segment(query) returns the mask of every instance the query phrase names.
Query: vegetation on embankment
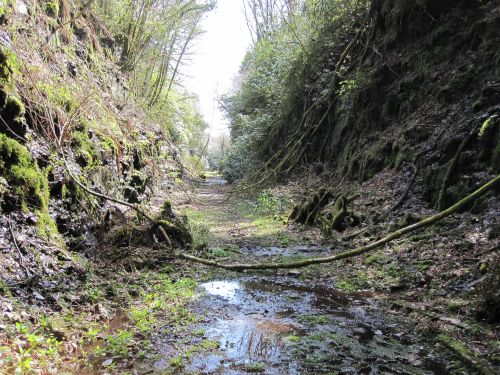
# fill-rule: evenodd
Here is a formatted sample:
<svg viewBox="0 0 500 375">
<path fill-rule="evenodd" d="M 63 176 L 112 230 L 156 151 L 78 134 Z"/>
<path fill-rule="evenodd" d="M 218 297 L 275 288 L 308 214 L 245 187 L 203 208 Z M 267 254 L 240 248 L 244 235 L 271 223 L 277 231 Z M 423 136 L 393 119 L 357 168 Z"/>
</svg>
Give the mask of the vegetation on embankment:
<svg viewBox="0 0 500 375">
<path fill-rule="evenodd" d="M 0 254 L 1 298 L 0 365 L 13 372 L 73 372 L 89 359 L 95 371 L 122 372 L 133 363 L 154 362 L 149 346 L 165 329 L 174 336 L 196 318 L 186 309 L 195 287 L 194 278 L 202 277 L 205 270 L 177 261 L 171 245 L 188 249 L 192 241 L 185 219 L 176 213 L 176 187 L 199 171 L 205 140 L 198 136 L 206 127 L 189 95 L 178 84 L 179 70 L 199 29 L 200 18 L 213 7 L 213 1 L 44 1 L 26 0 L 1 7 L 0 100 Z M 240 90 L 222 101 L 232 122 L 234 145 L 222 166 L 229 179 L 249 178 L 254 188 L 279 179 L 310 187 L 313 198 L 322 186 L 333 189 L 339 205 L 325 206 L 333 218 L 348 211 L 349 222 L 328 226 L 321 251 L 353 250 L 433 214 L 429 204 L 444 208 L 498 174 L 499 148 L 498 105 L 498 5 L 493 1 L 422 2 L 326 0 L 282 1 L 290 7 L 277 10 L 275 2 L 248 1 L 254 7 L 247 26 L 256 31 L 254 48 L 243 61 Z M 465 212 L 365 257 L 341 261 L 337 268 L 316 264 L 304 271 L 290 270 L 290 275 L 310 280 L 319 278 L 344 290 L 371 289 L 401 291 L 421 308 L 433 308 L 428 333 L 435 333 L 434 320 L 459 328 L 453 335 L 465 335 L 478 351 L 497 364 L 498 335 L 489 323 L 498 322 L 498 259 L 494 240 L 498 233 L 497 197 L 490 193 L 466 209 L 484 213 L 481 219 Z M 309 229 L 286 227 L 280 199 L 267 190 L 261 194 L 255 211 L 247 200 L 234 205 L 226 218 L 215 205 L 207 214 L 185 209 L 194 220 L 194 251 L 205 258 L 239 257 L 245 234 L 256 244 L 285 245 L 295 242 L 320 242 L 309 237 Z M 229 244 L 219 237 L 207 247 L 209 225 L 232 237 Z M 186 356 L 215 344 L 204 340 L 196 347 L 181 343 Z M 168 365 L 173 372 L 182 369 L 183 353 Z M 297 204 L 306 193 L 297 188 L 289 199 Z M 291 182 L 291 172 L 307 172 Z M 236 224 L 235 232 L 227 232 L 225 224 Z M 271 256 L 284 260 L 279 247 Z M 350 200 L 358 192 L 360 201 Z"/>
<path fill-rule="evenodd" d="M 184 280 L 163 266 L 172 259 L 161 232 L 167 233 L 172 246 L 190 247 L 191 239 L 185 221 L 174 210 L 185 179 L 196 178 L 204 163 L 197 164 L 203 152 L 205 123 L 197 109 L 197 100 L 179 84 L 182 63 L 190 51 L 192 43 L 201 32 L 199 21 L 213 6 L 213 1 L 145 1 L 142 5 L 121 0 L 103 1 L 0 1 L 0 368 L 8 373 L 74 373 L 88 359 L 96 367 L 85 370 L 91 373 L 116 366 L 116 356 L 137 359 L 159 323 L 176 326 L 193 318 L 185 308 L 196 284 L 193 280 Z M 149 222 L 129 207 L 136 207 L 155 222 Z M 106 327 L 121 319 L 118 327 Z"/>
<path fill-rule="evenodd" d="M 178 68 L 200 30 L 197 24 L 202 16 L 214 6 L 210 1 L 182 1 L 159 7 L 157 2 L 147 2 L 143 14 L 126 1 L 86 2 L 55 1 L 27 1 L 22 4 L 6 3 L 1 9 L 2 44 L 0 48 L 0 209 L 3 215 L 3 224 L 46 242 L 55 241 L 62 251 L 71 250 L 95 257 L 98 246 L 113 225 L 142 226 L 141 218 L 128 217 L 119 201 L 132 205 L 140 204 L 144 210 L 154 194 L 164 201 L 169 193 L 164 187 L 181 183 L 180 177 L 191 176 L 191 168 L 201 156 L 204 140 L 201 136 L 206 125 L 197 109 L 196 99 L 177 85 Z M 2 278 L 9 283 L 17 283 L 33 274 L 46 273 L 42 263 L 34 256 L 25 256 L 24 264 L 30 272 L 16 266 L 2 271 Z M 22 263 L 15 250 L 16 245 L 11 240 L 5 262 Z M 185 224 L 171 217 L 169 223 Z M 156 24 L 162 20 L 162 28 L 158 29 Z M 115 198 L 110 203 L 104 196 Z M 167 56 L 159 52 L 169 50 Z"/>
<path fill-rule="evenodd" d="M 241 67 L 241 83 L 237 91 L 221 100 L 230 120 L 233 144 L 222 166 L 225 176 L 230 180 L 248 180 L 262 183 L 289 178 L 290 173 L 312 167 L 319 173 L 326 171 L 360 181 L 366 180 L 385 168 L 400 170 L 415 167 L 425 199 L 442 208 L 461 198 L 474 187 L 500 171 L 500 131 L 498 126 L 499 70 L 500 54 L 497 47 L 500 42 L 498 5 L 495 1 L 415 2 L 397 2 L 388 0 L 346 1 L 304 1 L 302 7 L 290 8 L 285 13 L 256 6 L 256 16 L 249 15 L 249 22 L 266 31 L 259 35 L 252 50 L 248 53 Z M 487 129 L 487 135 L 479 129 Z"/>
</svg>

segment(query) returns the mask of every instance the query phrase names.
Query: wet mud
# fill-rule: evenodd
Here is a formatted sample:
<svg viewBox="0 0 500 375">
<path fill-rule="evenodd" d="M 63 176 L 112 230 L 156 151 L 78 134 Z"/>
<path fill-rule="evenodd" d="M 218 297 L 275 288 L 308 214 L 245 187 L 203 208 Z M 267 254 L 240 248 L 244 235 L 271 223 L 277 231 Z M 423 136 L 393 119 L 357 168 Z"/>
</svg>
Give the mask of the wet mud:
<svg viewBox="0 0 500 375">
<path fill-rule="evenodd" d="M 332 287 L 310 285 L 294 277 L 243 276 L 239 278 L 211 281 L 200 285 L 200 296 L 194 307 L 204 320 L 194 328 L 203 334 L 203 339 L 216 342 L 219 348 L 198 353 L 189 359 L 184 371 L 193 374 L 243 374 L 250 373 L 285 374 L 447 374 L 446 365 L 442 362 L 438 353 L 434 352 L 431 341 L 427 342 L 406 331 L 378 308 L 377 295 L 370 292 L 343 293 Z"/>
</svg>

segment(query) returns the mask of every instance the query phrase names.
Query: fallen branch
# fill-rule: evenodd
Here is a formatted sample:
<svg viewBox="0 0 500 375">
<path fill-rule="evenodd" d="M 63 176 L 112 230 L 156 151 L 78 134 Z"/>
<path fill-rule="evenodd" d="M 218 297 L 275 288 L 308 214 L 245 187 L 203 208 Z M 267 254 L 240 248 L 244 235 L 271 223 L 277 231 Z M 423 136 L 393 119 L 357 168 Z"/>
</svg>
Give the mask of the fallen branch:
<svg viewBox="0 0 500 375">
<path fill-rule="evenodd" d="M 61 147 L 59 150 L 62 157 L 64 166 L 68 174 L 73 181 L 81 188 L 86 192 L 90 194 L 99 198 L 119 204 L 130 208 L 136 212 L 139 215 L 145 218 L 149 221 L 155 226 L 158 222 L 151 216 L 138 206 L 116 198 L 105 195 L 106 194 L 99 193 L 89 188 L 84 184 L 72 173 L 70 168 L 64 155 L 64 152 Z M 171 240 L 162 226 L 158 225 L 159 232 L 164 239 L 169 245 L 170 248 L 173 248 Z"/>
<path fill-rule="evenodd" d="M 446 217 L 456 212 L 462 208 L 487 192 L 500 182 L 500 174 L 492 180 L 485 184 L 475 191 L 450 207 L 432 216 L 426 218 L 414 224 L 407 226 L 387 235 L 383 238 L 368 245 L 359 247 L 355 249 L 339 253 L 331 256 L 305 259 L 298 261 L 275 263 L 270 263 L 242 264 L 238 263 L 232 264 L 223 264 L 213 261 L 193 256 L 188 254 L 178 253 L 177 256 L 184 259 L 211 266 L 235 271 L 250 270 L 282 269 L 293 268 L 299 268 L 317 264 L 328 263 L 359 255 L 366 253 L 398 238 L 406 234 L 421 228 L 429 226 Z"/>
</svg>

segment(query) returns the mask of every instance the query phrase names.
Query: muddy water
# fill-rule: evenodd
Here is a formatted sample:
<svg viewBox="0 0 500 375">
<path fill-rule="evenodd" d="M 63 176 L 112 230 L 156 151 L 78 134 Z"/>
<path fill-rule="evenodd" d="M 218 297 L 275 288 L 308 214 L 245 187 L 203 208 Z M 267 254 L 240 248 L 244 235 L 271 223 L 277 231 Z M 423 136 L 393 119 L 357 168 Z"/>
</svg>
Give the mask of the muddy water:
<svg viewBox="0 0 500 375">
<path fill-rule="evenodd" d="M 295 278 L 281 277 L 244 277 L 237 279 L 212 281 L 201 285 L 200 289 L 204 295 L 198 302 L 199 313 L 208 318 L 196 328 L 204 331 L 206 339 L 218 341 L 219 349 L 192 357 L 186 369 L 191 374 L 242 374 L 253 372 L 272 374 L 441 374 L 447 373 L 429 344 L 418 340 L 380 312 L 372 293 L 358 293 L 346 294 L 329 287 L 313 287 Z"/>
</svg>

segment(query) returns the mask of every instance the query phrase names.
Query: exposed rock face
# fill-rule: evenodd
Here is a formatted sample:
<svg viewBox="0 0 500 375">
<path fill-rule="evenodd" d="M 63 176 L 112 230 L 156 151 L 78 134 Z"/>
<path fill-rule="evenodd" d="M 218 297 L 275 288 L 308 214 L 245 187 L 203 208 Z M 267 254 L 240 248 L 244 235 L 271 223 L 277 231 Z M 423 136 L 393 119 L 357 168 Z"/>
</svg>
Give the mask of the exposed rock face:
<svg viewBox="0 0 500 375">
<path fill-rule="evenodd" d="M 403 2 L 392 0 L 373 1 L 367 17 L 370 27 L 350 52 L 341 77 L 342 82 L 349 82 L 349 88 L 340 93 L 338 88 L 321 104 L 315 105 L 308 115 L 311 123 L 302 124 L 303 108 L 310 108 L 318 94 L 305 91 L 290 98 L 295 103 L 279 127 L 269 146 L 269 155 L 273 155 L 277 150 L 296 147 L 298 141 L 290 140 L 300 124 L 304 129 L 318 126 L 308 138 L 300 140 L 304 149 L 301 163 L 320 162 L 344 176 L 361 181 L 367 180 L 386 168 L 402 169 L 410 164 L 420 167 L 416 182 L 422 186 L 424 198 L 435 207 L 443 197 L 445 206 L 455 201 L 500 171 L 500 80 L 500 9 L 497 2 L 462 1 L 435 1 Z M 317 59 L 308 66 L 297 68 L 297 74 L 304 78 L 303 87 L 325 87 L 318 79 L 318 71 L 334 71 L 336 63 L 345 46 L 340 45 L 334 52 L 327 48 L 329 39 L 334 40 L 339 30 L 326 30 L 318 43 L 324 43 L 325 47 L 317 51 Z M 447 184 L 443 195 L 441 191 L 443 179 L 448 173 Z M 354 35 L 346 35 L 345 40 L 352 40 Z M 469 138 L 472 129 L 478 130 Z M 459 146 L 469 137 L 463 148 Z"/>
<path fill-rule="evenodd" d="M 153 235 L 158 228 L 143 225 L 133 214 L 119 214 L 117 208 L 104 199 L 94 196 L 83 189 L 68 175 L 67 168 L 83 184 L 93 191 L 146 207 L 158 183 L 168 184 L 174 180 L 167 171 L 179 169 L 179 163 L 168 156 L 176 154 L 160 124 L 146 120 L 142 109 L 132 100 L 122 102 L 127 95 L 126 78 L 109 57 L 117 46 L 104 24 L 93 16 L 79 17 L 55 30 L 47 25 L 57 25 L 60 10 L 57 0 L 44 8 L 45 3 L 31 2 L 29 11 L 38 17 L 22 17 L 13 6 L 0 17 L 0 24 L 10 25 L 0 31 L 0 215 L 18 231 L 30 237 L 40 236 L 36 250 L 43 252 L 43 246 L 53 256 L 53 248 L 59 248 L 63 251 L 72 250 L 93 257 L 99 252 L 99 242 L 113 234 L 116 247 L 133 244 L 156 247 Z M 174 215 L 158 218 L 168 224 L 165 229 L 177 246 L 190 246 L 190 234 L 184 221 Z M 42 276 L 47 273 L 42 262 L 29 264 L 31 270 Z M 3 262 L 20 266 L 16 251 L 12 251 Z M 17 25 L 21 29 L 15 39 L 10 33 Z M 43 45 L 42 50 L 30 50 L 31 45 Z M 1 275 L 8 281 L 16 276 L 14 271 L 13 275 Z M 64 2 L 65 7 L 74 7 L 78 3 Z M 114 211 L 112 221 L 106 214 Z M 132 242 L 129 238 L 130 233 L 135 236 Z M 133 229 L 125 230 L 126 223 Z"/>
</svg>

